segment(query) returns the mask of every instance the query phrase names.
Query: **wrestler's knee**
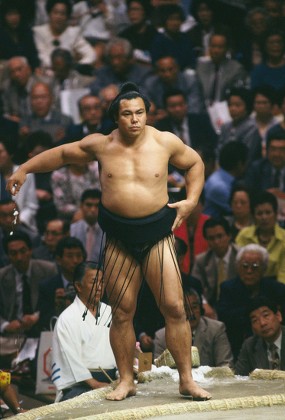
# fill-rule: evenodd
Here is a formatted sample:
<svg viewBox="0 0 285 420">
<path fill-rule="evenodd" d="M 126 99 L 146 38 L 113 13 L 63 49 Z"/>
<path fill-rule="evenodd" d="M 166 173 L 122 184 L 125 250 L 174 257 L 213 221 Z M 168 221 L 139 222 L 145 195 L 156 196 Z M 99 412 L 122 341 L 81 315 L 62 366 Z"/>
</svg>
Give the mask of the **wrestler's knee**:
<svg viewBox="0 0 285 420">
<path fill-rule="evenodd" d="M 131 306 L 132 305 L 128 306 L 125 305 L 117 308 L 115 308 L 113 310 L 112 319 L 112 323 L 114 324 L 118 324 L 126 322 L 132 321 L 134 316 L 135 310 L 136 309 Z"/>
<path fill-rule="evenodd" d="M 177 302 L 173 302 L 166 304 L 165 304 L 161 307 L 161 311 L 165 319 L 170 318 L 171 318 L 178 321 L 181 319 L 185 319 L 186 315 L 184 306 L 183 301 L 179 301 Z"/>
</svg>

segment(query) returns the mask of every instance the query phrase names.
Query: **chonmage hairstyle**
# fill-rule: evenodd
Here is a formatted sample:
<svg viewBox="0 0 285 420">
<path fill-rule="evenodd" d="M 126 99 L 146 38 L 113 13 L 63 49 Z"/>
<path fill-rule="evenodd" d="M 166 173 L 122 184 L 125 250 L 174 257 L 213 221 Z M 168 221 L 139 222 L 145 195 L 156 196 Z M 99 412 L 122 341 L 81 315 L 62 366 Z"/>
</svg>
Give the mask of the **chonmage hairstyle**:
<svg viewBox="0 0 285 420">
<path fill-rule="evenodd" d="M 147 97 L 142 93 L 141 94 L 140 90 L 136 84 L 132 82 L 127 82 L 122 85 L 118 94 L 114 99 L 111 104 L 108 111 L 109 117 L 114 121 L 115 121 L 118 115 L 119 110 L 120 102 L 123 99 L 133 99 L 139 97 L 143 99 L 145 105 L 146 111 L 147 112 L 148 112 L 151 104 Z"/>
</svg>

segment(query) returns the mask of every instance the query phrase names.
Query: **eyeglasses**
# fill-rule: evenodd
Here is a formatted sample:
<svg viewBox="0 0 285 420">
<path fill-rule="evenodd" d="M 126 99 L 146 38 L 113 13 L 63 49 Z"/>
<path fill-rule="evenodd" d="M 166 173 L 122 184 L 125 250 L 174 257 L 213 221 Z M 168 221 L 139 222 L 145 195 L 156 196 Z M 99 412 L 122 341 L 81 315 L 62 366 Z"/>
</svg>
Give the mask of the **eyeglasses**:
<svg viewBox="0 0 285 420">
<path fill-rule="evenodd" d="M 258 263 L 251 263 L 243 262 L 241 265 L 241 266 L 244 270 L 248 270 L 249 268 L 254 271 L 256 271 L 260 268 L 260 264 Z"/>
</svg>

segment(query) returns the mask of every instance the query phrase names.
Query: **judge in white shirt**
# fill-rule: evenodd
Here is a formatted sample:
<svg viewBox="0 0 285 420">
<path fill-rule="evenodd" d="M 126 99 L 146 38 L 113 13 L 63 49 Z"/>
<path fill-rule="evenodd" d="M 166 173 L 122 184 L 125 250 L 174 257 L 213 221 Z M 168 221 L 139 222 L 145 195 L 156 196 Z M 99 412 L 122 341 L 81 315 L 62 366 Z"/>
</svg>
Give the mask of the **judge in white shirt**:
<svg viewBox="0 0 285 420">
<path fill-rule="evenodd" d="M 105 373 L 112 379 L 116 379 L 116 364 L 109 340 L 109 328 L 111 321 L 111 308 L 107 305 L 100 301 L 104 291 L 103 276 L 97 265 L 91 262 L 83 262 L 76 267 L 74 275 L 74 284 L 77 294 L 74 301 L 59 317 L 55 326 L 53 338 L 53 358 L 52 380 L 61 393 L 57 397 L 57 401 L 63 401 L 72 398 L 90 390 L 108 386 L 110 381 Z"/>
</svg>

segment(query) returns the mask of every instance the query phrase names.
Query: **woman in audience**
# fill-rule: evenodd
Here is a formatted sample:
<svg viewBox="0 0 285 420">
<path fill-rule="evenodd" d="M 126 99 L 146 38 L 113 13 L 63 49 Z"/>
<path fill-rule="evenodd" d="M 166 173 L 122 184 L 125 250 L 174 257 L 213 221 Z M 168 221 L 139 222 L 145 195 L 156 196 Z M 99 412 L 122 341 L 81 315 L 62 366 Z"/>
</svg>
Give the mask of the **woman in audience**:
<svg viewBox="0 0 285 420">
<path fill-rule="evenodd" d="M 230 198 L 230 205 L 232 209 L 232 215 L 226 217 L 230 225 L 231 233 L 232 240 L 234 241 L 238 233 L 245 227 L 249 226 L 253 223 L 253 219 L 251 214 L 250 203 L 250 193 L 249 189 L 245 186 L 241 185 L 237 185 L 237 186 L 233 188 Z"/>
</svg>

